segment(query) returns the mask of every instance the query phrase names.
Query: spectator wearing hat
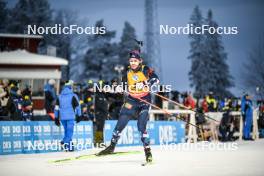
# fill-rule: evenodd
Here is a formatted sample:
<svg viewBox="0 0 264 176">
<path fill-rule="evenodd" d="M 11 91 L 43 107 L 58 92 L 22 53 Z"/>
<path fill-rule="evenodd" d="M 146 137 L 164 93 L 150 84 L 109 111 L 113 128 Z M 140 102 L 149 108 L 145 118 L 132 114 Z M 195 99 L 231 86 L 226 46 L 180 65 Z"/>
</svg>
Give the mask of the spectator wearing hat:
<svg viewBox="0 0 264 176">
<path fill-rule="evenodd" d="M 64 129 L 64 136 L 61 142 L 66 152 L 67 151 L 74 151 L 73 143 L 72 142 L 72 138 L 74 129 L 75 121 L 74 123 L 75 119 L 77 123 L 79 123 L 81 119 L 81 108 L 79 103 L 79 99 L 75 93 L 73 93 L 73 81 L 71 81 L 73 80 L 67 81 L 56 101 L 55 110 L 54 109 L 55 117 L 55 123 L 58 127 L 61 123 L 62 124 Z"/>
<path fill-rule="evenodd" d="M 28 95 L 25 95 L 23 98 L 23 100 L 21 104 L 22 104 L 22 119 L 25 121 L 30 121 L 33 115 L 33 103 Z"/>
</svg>

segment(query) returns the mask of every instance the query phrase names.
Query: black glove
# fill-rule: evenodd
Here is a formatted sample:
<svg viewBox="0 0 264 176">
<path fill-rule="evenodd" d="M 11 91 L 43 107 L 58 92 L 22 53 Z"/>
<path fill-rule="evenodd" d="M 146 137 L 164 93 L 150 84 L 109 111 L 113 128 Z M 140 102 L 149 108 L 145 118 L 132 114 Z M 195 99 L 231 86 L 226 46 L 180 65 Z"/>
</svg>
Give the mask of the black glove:
<svg viewBox="0 0 264 176">
<path fill-rule="evenodd" d="M 59 118 L 55 118 L 55 125 L 59 127 L 60 125 L 60 119 Z"/>
<path fill-rule="evenodd" d="M 82 117 L 83 116 L 77 116 L 76 119 L 76 123 L 79 123 L 81 121 Z"/>
</svg>

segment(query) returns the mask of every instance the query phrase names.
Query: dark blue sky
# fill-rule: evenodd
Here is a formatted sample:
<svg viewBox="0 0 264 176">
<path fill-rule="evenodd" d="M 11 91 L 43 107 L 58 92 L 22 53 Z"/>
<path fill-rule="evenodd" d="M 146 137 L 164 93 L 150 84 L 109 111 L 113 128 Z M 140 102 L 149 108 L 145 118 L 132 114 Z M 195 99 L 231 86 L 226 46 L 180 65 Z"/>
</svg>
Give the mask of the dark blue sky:
<svg viewBox="0 0 264 176">
<path fill-rule="evenodd" d="M 225 49 L 228 55 L 228 62 L 231 73 L 235 79 L 236 87 L 232 89 L 232 92 L 238 95 L 242 92 L 241 79 L 241 71 L 243 63 L 246 61 L 248 53 L 253 46 L 256 45 L 261 34 L 264 34 L 264 25 L 263 21 L 264 13 L 264 1 L 260 0 L 221 0 L 217 1 L 209 0 L 187 0 L 183 1 L 177 0 L 158 0 L 158 19 L 160 24 L 175 26 L 185 26 L 189 21 L 189 19 L 195 5 L 199 5 L 204 17 L 209 9 L 212 9 L 214 18 L 220 26 L 237 26 L 239 30 L 239 35 L 223 35 L 223 41 Z M 50 0 L 51 6 L 54 9 L 66 8 L 78 11 L 81 17 L 87 17 L 89 21 L 89 25 L 93 25 L 96 20 L 103 19 L 108 29 L 117 31 L 117 41 L 119 40 L 124 25 L 124 21 L 129 21 L 136 29 L 137 35 L 139 39 L 144 39 L 144 0 L 84 0 Z M 163 77 L 165 83 L 173 85 L 173 88 L 180 90 L 191 90 L 189 86 L 188 74 L 191 65 L 190 60 L 187 59 L 190 47 L 189 40 L 187 35 L 160 35 Z M 14 0 L 8 5 L 12 6 L 16 0 Z"/>
</svg>

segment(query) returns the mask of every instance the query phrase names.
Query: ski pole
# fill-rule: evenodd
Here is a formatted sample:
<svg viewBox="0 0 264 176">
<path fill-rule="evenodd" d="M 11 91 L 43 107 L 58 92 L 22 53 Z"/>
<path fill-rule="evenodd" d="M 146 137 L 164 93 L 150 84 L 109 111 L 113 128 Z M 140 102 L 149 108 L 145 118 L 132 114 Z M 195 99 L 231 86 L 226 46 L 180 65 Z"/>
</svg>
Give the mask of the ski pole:
<svg viewBox="0 0 264 176">
<path fill-rule="evenodd" d="M 182 104 L 179 103 L 170 99 L 165 97 L 165 96 L 160 95 L 154 92 L 150 92 L 153 94 L 160 97 L 161 98 L 171 102 L 179 106 L 192 111 L 196 113 L 201 114 L 208 118 L 209 119 L 210 119 L 219 123 L 220 123 L 220 122 L 202 113 L 200 113 L 194 110 L 190 109 Z"/>
<path fill-rule="evenodd" d="M 173 116 L 173 114 L 164 109 L 162 109 L 159 107 L 145 100 L 138 97 L 137 99 L 147 104 L 149 104 L 149 105 L 162 111 L 166 114 L 170 116 Z M 193 126 L 199 129 L 202 129 L 196 125 L 193 124 L 184 120 L 181 118 L 175 117 L 187 123 L 188 124 Z"/>
</svg>

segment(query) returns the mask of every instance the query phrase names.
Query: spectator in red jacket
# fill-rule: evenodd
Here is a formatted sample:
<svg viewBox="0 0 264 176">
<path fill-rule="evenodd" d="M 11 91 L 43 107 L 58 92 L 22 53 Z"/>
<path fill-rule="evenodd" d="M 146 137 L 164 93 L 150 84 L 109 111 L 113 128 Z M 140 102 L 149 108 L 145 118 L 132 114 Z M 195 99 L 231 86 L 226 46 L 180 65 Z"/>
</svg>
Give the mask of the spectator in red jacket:
<svg viewBox="0 0 264 176">
<path fill-rule="evenodd" d="M 204 113 L 208 112 L 208 105 L 206 100 L 206 96 L 205 96 L 202 102 L 202 108 Z"/>
<path fill-rule="evenodd" d="M 185 99 L 184 100 L 184 106 L 188 107 L 190 109 L 194 110 L 196 106 L 196 103 L 190 92 L 185 94 L 187 94 L 187 95 Z"/>
</svg>

